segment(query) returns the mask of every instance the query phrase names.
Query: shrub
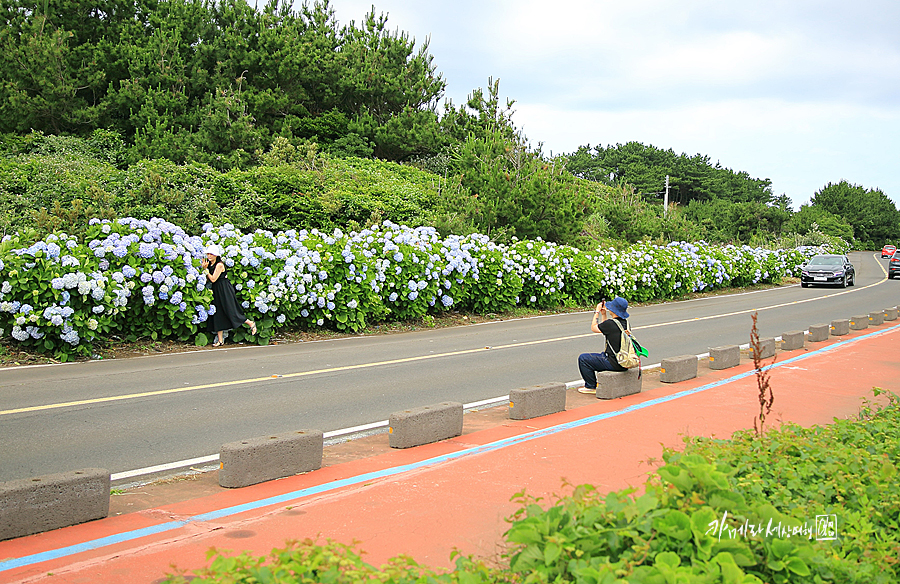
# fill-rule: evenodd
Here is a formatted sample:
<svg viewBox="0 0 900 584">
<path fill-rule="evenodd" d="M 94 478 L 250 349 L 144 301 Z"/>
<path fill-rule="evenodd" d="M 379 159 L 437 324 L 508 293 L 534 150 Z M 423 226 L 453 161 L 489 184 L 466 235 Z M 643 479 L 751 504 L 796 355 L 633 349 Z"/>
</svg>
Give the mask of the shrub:
<svg viewBox="0 0 900 584">
<path fill-rule="evenodd" d="M 170 338 L 208 343 L 204 330 L 212 298 L 198 271 L 206 244 L 222 244 L 229 280 L 234 284 L 247 317 L 257 322 L 259 333 L 251 340 L 266 344 L 279 327 L 329 327 L 343 331 L 359 331 L 372 321 L 413 319 L 452 308 L 485 313 L 504 312 L 518 306 L 541 308 L 583 304 L 619 295 L 635 302 L 676 298 L 688 293 L 732 286 L 779 282 L 783 276 L 796 274 L 802 260 L 827 248 L 777 250 L 680 242 L 663 246 L 642 242 L 623 250 L 601 248 L 588 252 L 540 240 L 516 240 L 509 246 L 494 243 L 482 234 L 441 238 L 433 227 L 410 228 L 385 221 L 357 232 L 302 230 L 244 232 L 228 222 L 217 228 L 208 222 L 199 236 L 190 236 L 181 227 L 162 219 L 123 218 L 115 221 L 92 219 L 85 234 L 86 245 L 64 232 L 40 239 L 32 231 L 5 238 L 0 254 L 0 336 L 8 335 L 27 346 L 62 357 L 90 354 L 90 344 L 98 335 L 117 334 L 127 338 Z M 239 328 L 233 334 L 236 341 L 249 339 L 248 331 Z"/>
<path fill-rule="evenodd" d="M 898 454 L 900 409 L 894 396 L 885 410 L 864 409 L 860 420 L 839 420 L 830 426 L 805 429 L 789 423 L 758 438 L 753 430 L 737 432 L 731 440 L 687 439 L 684 451 L 664 450 L 664 463 L 645 485 L 645 492 L 637 497 L 633 488 L 604 494 L 588 484 L 579 487 L 545 507 L 521 492 L 516 497 L 522 505 L 505 537 L 515 545 L 510 555 L 510 569 L 520 577 L 537 582 L 733 582 L 738 583 L 893 582 L 900 574 L 896 558 L 900 545 L 896 530 L 900 501 L 894 462 Z"/>
</svg>

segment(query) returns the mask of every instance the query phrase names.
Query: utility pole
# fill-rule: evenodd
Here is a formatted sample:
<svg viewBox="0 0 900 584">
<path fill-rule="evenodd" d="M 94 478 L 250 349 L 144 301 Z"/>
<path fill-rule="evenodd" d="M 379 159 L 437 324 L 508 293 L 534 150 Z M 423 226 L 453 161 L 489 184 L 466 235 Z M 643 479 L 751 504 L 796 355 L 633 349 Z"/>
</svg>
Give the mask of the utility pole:
<svg viewBox="0 0 900 584">
<path fill-rule="evenodd" d="M 667 215 L 668 202 L 669 194 L 669 175 L 666 175 L 665 191 L 664 200 L 664 219 Z"/>
</svg>

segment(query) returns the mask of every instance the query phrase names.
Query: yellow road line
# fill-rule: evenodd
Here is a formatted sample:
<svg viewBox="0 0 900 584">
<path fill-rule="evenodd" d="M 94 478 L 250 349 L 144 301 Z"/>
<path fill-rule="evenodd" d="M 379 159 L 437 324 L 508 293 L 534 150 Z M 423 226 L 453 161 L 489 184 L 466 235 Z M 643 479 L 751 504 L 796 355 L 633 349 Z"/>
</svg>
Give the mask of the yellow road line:
<svg viewBox="0 0 900 584">
<path fill-rule="evenodd" d="M 272 380 L 271 376 L 268 377 L 248 379 L 168 389 L 100 398 L 89 399 L 27 407 L 0 411 L 0 415 L 8 415 L 12 414 L 47 410 L 74 406 L 85 405 L 126 400 L 152 396 L 171 394 L 203 389 L 228 386 L 251 383 L 267 380 Z"/>
<path fill-rule="evenodd" d="M 5 410 L 0 410 L 0 416 L 57 409 L 68 407 L 114 402 L 154 396 L 174 394 L 204 389 L 234 386 L 269 381 L 276 379 L 303 377 L 315 375 L 421 361 L 431 359 L 472 354 L 489 350 L 500 350 L 570 340 L 592 336 L 596 333 L 582 334 L 495 346 L 416 356 L 377 362 L 366 363 L 284 374 L 207 384 L 82 400 L 41 405 Z M 885 274 L 885 278 L 868 286 L 839 292 L 825 296 L 794 301 L 756 308 L 720 314 L 634 327 L 633 330 L 641 330 L 714 319 L 785 307 L 863 290 L 885 282 L 888 277 L 882 265 L 877 262 Z"/>
<path fill-rule="evenodd" d="M 469 349 L 444 353 L 424 355 L 383 361 L 335 367 L 284 374 L 207 384 L 113 396 L 19 408 L 0 411 L 0 416 L 14 414 L 49 410 L 84 405 L 88 405 L 187 392 L 196 390 L 232 386 L 269 381 L 277 379 L 311 376 L 321 374 L 346 371 L 419 361 L 437 358 L 469 354 L 491 350 L 511 348 L 577 338 L 586 335 L 577 335 L 570 337 L 565 337 L 517 343 L 500 346 Z"/>
</svg>

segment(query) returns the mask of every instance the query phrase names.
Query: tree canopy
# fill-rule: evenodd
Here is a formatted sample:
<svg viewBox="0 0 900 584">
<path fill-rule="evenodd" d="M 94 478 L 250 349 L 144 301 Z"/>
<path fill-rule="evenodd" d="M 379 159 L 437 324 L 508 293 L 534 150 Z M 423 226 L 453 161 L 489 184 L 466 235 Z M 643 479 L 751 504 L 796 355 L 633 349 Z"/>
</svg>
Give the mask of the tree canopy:
<svg viewBox="0 0 900 584">
<path fill-rule="evenodd" d="M 118 132 L 129 146 L 128 159 L 155 158 L 206 162 L 220 168 L 246 165 L 255 152 L 280 135 L 294 141 L 309 139 L 338 152 L 396 160 L 437 152 L 444 143 L 438 128 L 437 106 L 446 84 L 433 65 L 427 40 L 419 45 L 405 32 L 388 30 L 385 16 L 370 11 L 359 24 L 339 25 L 327 0 L 292 9 L 288 2 L 273 0 L 259 11 L 244 0 L 92 0 L 88 2 L 46 0 L 36 8 L 31 0 L 3 0 L 0 4 L 0 131 L 19 133 L 38 131 L 86 136 L 99 127 Z"/>
<path fill-rule="evenodd" d="M 647 199 L 661 201 L 664 197 L 666 176 L 670 176 L 669 202 L 685 204 L 695 200 L 702 201 L 722 199 L 734 202 L 772 203 L 777 200 L 772 196 L 770 179 L 751 178 L 747 172 L 738 172 L 722 167 L 719 162 L 712 164 L 709 156 L 698 154 L 694 156 L 676 155 L 672 149 L 664 150 L 637 142 L 630 142 L 613 146 L 582 146 L 569 157 L 568 169 L 577 176 L 612 186 L 623 183 L 629 184 Z"/>
<path fill-rule="evenodd" d="M 825 187 L 815 193 L 811 200 L 812 205 L 844 220 L 853 227 L 854 237 L 863 249 L 879 249 L 886 243 L 896 243 L 900 238 L 900 214 L 893 202 L 879 189 L 869 189 L 844 181 L 834 184 L 829 182 Z"/>
</svg>

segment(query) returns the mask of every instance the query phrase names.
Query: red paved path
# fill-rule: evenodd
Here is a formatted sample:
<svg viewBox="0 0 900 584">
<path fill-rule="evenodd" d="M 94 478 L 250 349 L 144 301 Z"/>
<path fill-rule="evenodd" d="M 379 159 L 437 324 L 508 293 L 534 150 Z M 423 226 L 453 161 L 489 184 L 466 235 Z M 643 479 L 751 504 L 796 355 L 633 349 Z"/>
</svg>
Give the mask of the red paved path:
<svg viewBox="0 0 900 584">
<path fill-rule="evenodd" d="M 738 429 L 751 427 L 758 410 L 757 387 L 750 360 L 743 358 L 741 367 L 715 372 L 702 365 L 698 379 L 671 385 L 660 384 L 657 374 L 647 373 L 642 394 L 610 401 L 594 400 L 570 390 L 568 411 L 528 421 L 505 420 L 505 409 L 466 415 L 467 430 L 457 439 L 406 450 L 389 450 L 385 434 L 351 447 L 368 452 L 366 458 L 342 457 L 340 447 L 326 447 L 326 465 L 319 471 L 237 490 L 220 489 L 207 478 L 195 485 L 204 495 L 59 530 L 0 543 L 0 582 L 123 583 L 154 582 L 170 571 L 173 564 L 188 570 L 205 566 L 207 549 L 213 547 L 264 554 L 288 540 L 320 536 L 347 543 L 358 539 L 368 561 L 376 565 L 404 552 L 426 566 L 451 566 L 450 554 L 455 546 L 465 553 L 493 557 L 500 551 L 507 518 L 516 508 L 509 498 L 525 487 L 530 495 L 543 496 L 563 491 L 563 479 L 572 484 L 591 483 L 606 491 L 642 484 L 662 446 L 679 446 L 683 434 L 726 437 Z M 789 420 L 805 425 L 829 423 L 833 418 L 854 415 L 875 386 L 900 394 L 899 325 L 891 322 L 799 350 L 779 353 L 771 378 L 776 400 L 770 421 Z M 288 494 L 291 499 L 218 518 L 191 519 L 199 515 Z M 120 542 L 51 559 L 34 554 L 49 553 L 109 537 Z M 172 526 L 181 519 L 187 523 L 157 534 L 121 541 L 137 530 L 155 526 Z M 190 483 L 169 486 L 163 498 L 183 499 Z M 677 395 L 696 387 L 703 390 L 682 397 Z M 307 495 L 302 490 L 319 487 L 324 491 Z M 10 560 L 29 564 L 10 568 Z M 509 444 L 496 442 L 518 437 Z"/>
</svg>

